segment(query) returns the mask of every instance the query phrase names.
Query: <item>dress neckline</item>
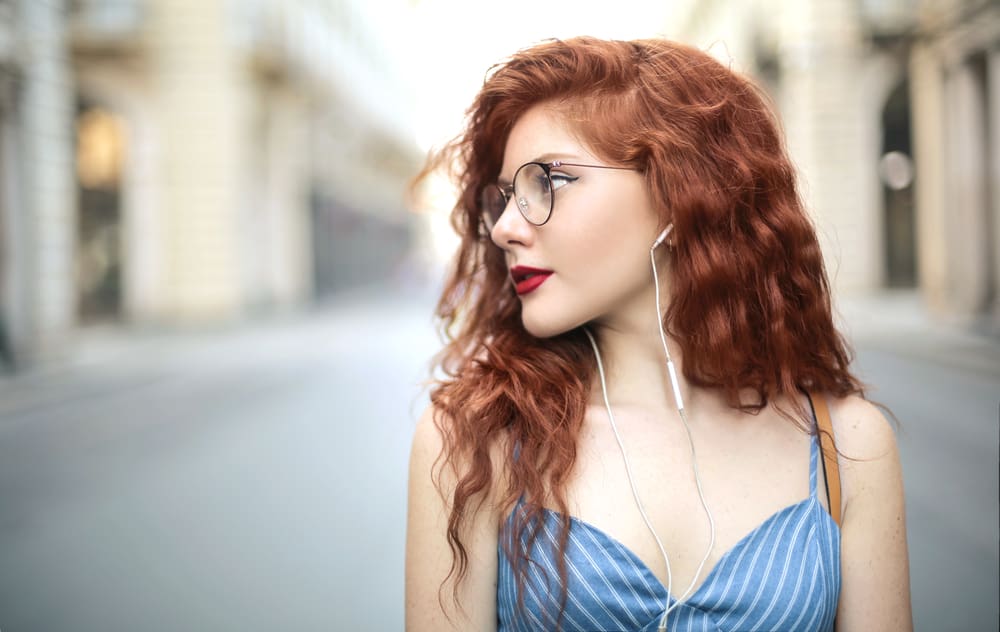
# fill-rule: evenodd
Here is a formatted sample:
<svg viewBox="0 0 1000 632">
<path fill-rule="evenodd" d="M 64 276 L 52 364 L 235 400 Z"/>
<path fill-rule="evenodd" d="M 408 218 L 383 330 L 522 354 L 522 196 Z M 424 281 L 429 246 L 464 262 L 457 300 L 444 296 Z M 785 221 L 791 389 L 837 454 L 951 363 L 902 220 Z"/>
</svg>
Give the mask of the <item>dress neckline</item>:
<svg viewBox="0 0 1000 632">
<path fill-rule="evenodd" d="M 728 549 L 723 554 L 716 562 L 697 588 L 684 602 L 695 602 L 704 590 L 721 571 L 727 561 L 748 545 L 762 531 L 788 514 L 805 507 L 807 511 L 819 509 L 821 514 L 832 523 L 832 519 L 819 503 L 815 495 L 811 493 L 808 497 L 788 505 L 771 514 Z M 642 559 L 629 547 L 602 529 L 576 516 L 568 515 L 571 524 L 579 526 L 598 538 L 604 540 L 623 552 L 656 590 L 664 595 L 668 604 L 676 601 L 675 595 L 670 594 L 663 583 Z M 542 506 L 542 511 L 557 520 L 563 516 L 562 512 Z M 515 509 L 523 504 L 519 501 Z"/>
<path fill-rule="evenodd" d="M 772 513 L 724 552 L 694 591 L 685 599 L 685 603 L 695 602 L 708 586 L 711 586 L 716 575 L 720 573 L 726 562 L 743 549 L 768 525 L 772 525 L 786 514 L 794 512 L 802 507 L 814 512 L 818 509 L 820 514 L 819 520 L 826 520 L 835 527 L 834 531 L 839 533 L 839 527 L 818 499 L 817 479 L 818 461 L 820 457 L 817 436 L 812 436 L 810 443 L 809 492 L 806 498 L 788 505 Z M 571 525 L 577 525 L 623 552 L 644 577 L 652 588 L 659 592 L 668 605 L 677 601 L 675 596 L 671 594 L 663 583 L 642 559 L 634 551 L 619 540 L 605 531 L 581 518 L 567 514 Z M 558 521 L 564 514 L 556 510 L 542 506 L 542 512 Z M 508 525 L 518 511 L 524 506 L 523 499 L 518 499 L 508 518 Z"/>
</svg>

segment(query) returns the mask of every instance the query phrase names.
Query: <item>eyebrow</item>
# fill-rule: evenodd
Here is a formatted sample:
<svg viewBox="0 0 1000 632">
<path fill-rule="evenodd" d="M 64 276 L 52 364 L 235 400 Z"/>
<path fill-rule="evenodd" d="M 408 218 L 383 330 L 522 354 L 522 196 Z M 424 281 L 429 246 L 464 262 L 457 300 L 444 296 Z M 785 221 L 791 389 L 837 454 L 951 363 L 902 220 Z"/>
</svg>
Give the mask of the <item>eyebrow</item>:
<svg viewBox="0 0 1000 632">
<path fill-rule="evenodd" d="M 580 161 L 585 159 L 578 154 L 566 153 L 546 153 L 536 158 L 534 162 L 550 163 L 558 160 L 567 161 Z"/>
<path fill-rule="evenodd" d="M 577 154 L 561 152 L 547 152 L 521 164 L 525 164 L 529 162 L 550 163 L 559 160 L 568 162 L 573 161 L 580 161 L 585 159 Z M 497 184 L 504 185 L 511 185 L 510 179 L 498 175 Z M 519 163 L 518 167 L 522 166 Z"/>
</svg>

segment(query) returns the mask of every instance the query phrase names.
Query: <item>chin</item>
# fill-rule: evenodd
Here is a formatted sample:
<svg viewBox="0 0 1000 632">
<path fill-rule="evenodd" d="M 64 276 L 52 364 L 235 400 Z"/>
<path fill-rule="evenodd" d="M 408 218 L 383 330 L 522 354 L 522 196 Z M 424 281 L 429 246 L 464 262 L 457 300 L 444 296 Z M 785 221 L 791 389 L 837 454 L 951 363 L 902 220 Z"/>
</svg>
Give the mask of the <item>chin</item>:
<svg viewBox="0 0 1000 632">
<path fill-rule="evenodd" d="M 560 334 L 567 330 L 564 329 L 554 328 L 547 324 L 543 325 L 536 324 L 523 321 L 524 328 L 530 335 L 536 338 L 543 339 L 551 338 Z"/>
<path fill-rule="evenodd" d="M 542 317 L 532 314 L 530 310 L 524 310 L 522 305 L 521 321 L 524 329 L 535 338 L 544 339 L 551 338 L 563 334 L 576 328 L 583 323 L 567 317 L 567 314 L 554 314 L 550 312 Z"/>
</svg>

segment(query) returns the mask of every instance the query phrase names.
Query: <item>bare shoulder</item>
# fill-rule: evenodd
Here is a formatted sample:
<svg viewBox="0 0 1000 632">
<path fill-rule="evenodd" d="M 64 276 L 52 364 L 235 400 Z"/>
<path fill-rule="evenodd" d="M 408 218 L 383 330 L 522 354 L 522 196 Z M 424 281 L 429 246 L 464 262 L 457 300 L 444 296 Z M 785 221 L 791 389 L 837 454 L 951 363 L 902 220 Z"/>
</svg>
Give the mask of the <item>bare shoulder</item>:
<svg viewBox="0 0 1000 632">
<path fill-rule="evenodd" d="M 896 451 L 896 436 L 893 428 L 879 408 L 869 401 L 858 395 L 851 395 L 841 398 L 829 397 L 828 402 L 837 447 L 843 456 L 863 461 L 878 460 L 884 458 L 894 458 Z"/>
<path fill-rule="evenodd" d="M 432 405 L 423 412 L 416 425 L 411 449 L 408 494 L 406 559 L 406 629 L 415 631 L 466 630 L 495 630 L 496 550 L 498 538 L 496 522 L 490 511 L 480 509 L 491 505 L 478 503 L 462 522 L 457 536 L 465 556 L 465 572 L 456 566 L 456 543 L 449 539 L 449 520 L 453 510 L 454 494 L 466 464 L 444 459 L 453 421 L 447 414 Z M 441 597 L 453 594 L 454 599 Z"/>
<path fill-rule="evenodd" d="M 858 396 L 828 399 L 836 443 L 842 486 L 841 564 L 842 584 L 837 617 L 838 629 L 912 630 L 903 479 L 894 429 L 876 405 Z"/>
<path fill-rule="evenodd" d="M 413 437 L 411 449 L 411 465 L 429 466 L 438 459 L 444 444 L 444 424 L 450 423 L 449 418 L 440 410 L 432 404 L 426 407 L 417 422 Z"/>
<path fill-rule="evenodd" d="M 860 396 L 852 395 L 843 398 L 828 397 L 842 486 L 842 507 L 845 517 L 865 499 L 880 503 L 887 496 L 901 494 L 902 486 L 898 449 L 893 428 L 878 407 Z"/>
<path fill-rule="evenodd" d="M 454 421 L 449 414 L 433 404 L 429 404 L 418 419 L 415 429 L 411 449 L 411 476 L 418 470 L 432 473 L 436 483 L 444 490 L 451 488 L 468 463 L 463 460 L 463 455 L 457 454 L 446 463 L 443 452 L 448 438 L 454 431 Z M 506 437 L 494 438 L 490 452 L 494 472 L 502 471 L 500 466 Z"/>
<path fill-rule="evenodd" d="M 445 450 L 454 431 L 454 420 L 447 413 L 437 406 L 429 404 L 418 419 L 414 432 L 410 456 L 410 477 L 411 499 L 415 493 L 425 498 L 431 495 L 437 496 L 434 504 L 440 504 L 439 510 L 447 509 L 456 486 L 462 475 L 466 464 L 461 461 L 461 455 L 451 455 Z M 430 484 L 416 485 L 420 479 Z"/>
</svg>

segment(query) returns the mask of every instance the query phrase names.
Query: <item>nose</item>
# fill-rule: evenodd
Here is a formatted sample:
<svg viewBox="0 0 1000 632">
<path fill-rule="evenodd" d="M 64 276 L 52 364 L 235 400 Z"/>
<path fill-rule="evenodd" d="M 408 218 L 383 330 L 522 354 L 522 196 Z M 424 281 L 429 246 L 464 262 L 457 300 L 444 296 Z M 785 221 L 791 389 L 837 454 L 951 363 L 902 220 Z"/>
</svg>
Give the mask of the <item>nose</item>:
<svg viewBox="0 0 1000 632">
<path fill-rule="evenodd" d="M 532 241 L 537 227 L 531 224 L 526 220 L 518 209 L 516 203 L 516 195 L 511 195 L 502 213 L 494 225 L 490 235 L 492 240 L 499 248 L 506 249 L 512 244 L 529 245 Z"/>
</svg>

